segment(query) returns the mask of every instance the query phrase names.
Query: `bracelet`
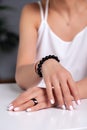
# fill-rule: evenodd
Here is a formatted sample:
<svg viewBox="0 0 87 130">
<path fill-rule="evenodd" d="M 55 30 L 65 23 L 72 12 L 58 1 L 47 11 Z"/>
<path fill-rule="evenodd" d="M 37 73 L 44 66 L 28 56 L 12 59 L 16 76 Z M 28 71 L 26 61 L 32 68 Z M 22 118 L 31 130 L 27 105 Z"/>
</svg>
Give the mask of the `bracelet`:
<svg viewBox="0 0 87 130">
<path fill-rule="evenodd" d="M 42 74 L 42 65 L 46 60 L 50 59 L 54 59 L 59 62 L 60 62 L 60 61 L 57 56 L 53 55 L 49 55 L 47 56 L 42 58 L 38 64 L 37 63 L 37 67 L 36 68 L 35 66 L 36 70 L 35 72 L 40 76 L 38 77 L 43 77 Z"/>
</svg>

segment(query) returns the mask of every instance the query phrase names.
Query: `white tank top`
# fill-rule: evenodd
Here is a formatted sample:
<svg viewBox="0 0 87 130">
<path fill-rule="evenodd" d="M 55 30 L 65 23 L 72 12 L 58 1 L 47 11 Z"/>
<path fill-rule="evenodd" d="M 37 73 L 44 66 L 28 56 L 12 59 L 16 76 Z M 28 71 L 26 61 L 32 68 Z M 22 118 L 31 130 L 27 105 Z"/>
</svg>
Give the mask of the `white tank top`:
<svg viewBox="0 0 87 130">
<path fill-rule="evenodd" d="M 40 7 L 41 19 L 41 23 L 38 31 L 37 48 L 36 61 L 41 60 L 42 57 L 52 54 L 50 55 L 57 55 L 60 60 L 60 64 L 64 67 L 70 72 L 72 76 L 75 81 L 78 81 L 86 77 L 87 75 L 87 27 L 86 27 L 80 32 L 76 35 L 72 41 L 68 42 L 64 41 L 55 34 L 51 29 L 47 22 L 48 13 L 49 1 L 50 0 L 47 0 L 46 4 L 45 13 L 45 15 L 40 1 L 38 1 L 39 7 Z M 43 87 L 45 87 L 45 84 L 43 80 L 42 80 L 38 86 Z"/>
</svg>

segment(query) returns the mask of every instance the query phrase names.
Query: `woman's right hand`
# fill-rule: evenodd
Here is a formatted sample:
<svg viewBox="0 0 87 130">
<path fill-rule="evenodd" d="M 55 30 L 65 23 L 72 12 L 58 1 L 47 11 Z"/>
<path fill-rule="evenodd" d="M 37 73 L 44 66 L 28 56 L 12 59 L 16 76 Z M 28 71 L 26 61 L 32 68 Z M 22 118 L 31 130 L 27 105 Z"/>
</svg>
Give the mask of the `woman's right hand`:
<svg viewBox="0 0 87 130">
<path fill-rule="evenodd" d="M 55 100 L 57 100 L 58 106 L 62 108 L 62 109 L 66 109 L 66 108 L 70 110 L 73 110 L 72 98 L 73 96 L 73 98 L 76 102 L 76 104 L 80 104 L 79 94 L 78 89 L 76 86 L 76 84 L 72 77 L 70 73 L 54 59 L 50 59 L 46 61 L 45 61 L 42 66 L 42 73 L 46 86 L 47 94 L 50 101 L 52 105 L 53 104 L 55 103 Z M 54 88 L 54 90 L 56 98 L 55 98 L 53 93 L 52 88 Z"/>
</svg>

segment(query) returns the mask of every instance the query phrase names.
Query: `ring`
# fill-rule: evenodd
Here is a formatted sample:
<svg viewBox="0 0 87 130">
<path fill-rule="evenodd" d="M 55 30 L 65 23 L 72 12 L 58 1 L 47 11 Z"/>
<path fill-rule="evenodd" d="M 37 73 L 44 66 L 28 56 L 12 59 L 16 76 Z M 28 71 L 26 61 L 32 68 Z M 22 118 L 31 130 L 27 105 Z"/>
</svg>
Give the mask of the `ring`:
<svg viewBox="0 0 87 130">
<path fill-rule="evenodd" d="M 34 106 L 38 104 L 38 101 L 34 98 L 30 99 L 33 101 L 34 105 Z"/>
</svg>

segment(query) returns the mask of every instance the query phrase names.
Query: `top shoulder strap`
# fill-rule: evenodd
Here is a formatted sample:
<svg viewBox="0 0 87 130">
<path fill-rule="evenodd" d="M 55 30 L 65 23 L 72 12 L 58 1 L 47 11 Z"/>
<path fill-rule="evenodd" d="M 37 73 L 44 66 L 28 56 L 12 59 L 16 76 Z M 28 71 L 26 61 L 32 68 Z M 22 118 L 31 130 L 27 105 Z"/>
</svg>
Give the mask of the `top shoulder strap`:
<svg viewBox="0 0 87 130">
<path fill-rule="evenodd" d="M 49 1 L 50 0 L 47 0 L 46 2 L 45 11 L 45 15 L 44 12 L 43 8 L 41 2 L 42 1 L 38 1 L 38 2 L 40 9 L 41 16 L 41 20 L 43 20 L 47 21 L 48 13 Z"/>
<path fill-rule="evenodd" d="M 44 18 L 44 13 L 43 8 L 41 2 L 42 1 L 38 1 L 39 6 L 40 8 L 41 20 L 45 19 Z"/>
<path fill-rule="evenodd" d="M 49 0 L 46 0 L 46 4 L 45 11 L 45 21 L 47 21 L 48 15 L 49 4 Z"/>
</svg>

